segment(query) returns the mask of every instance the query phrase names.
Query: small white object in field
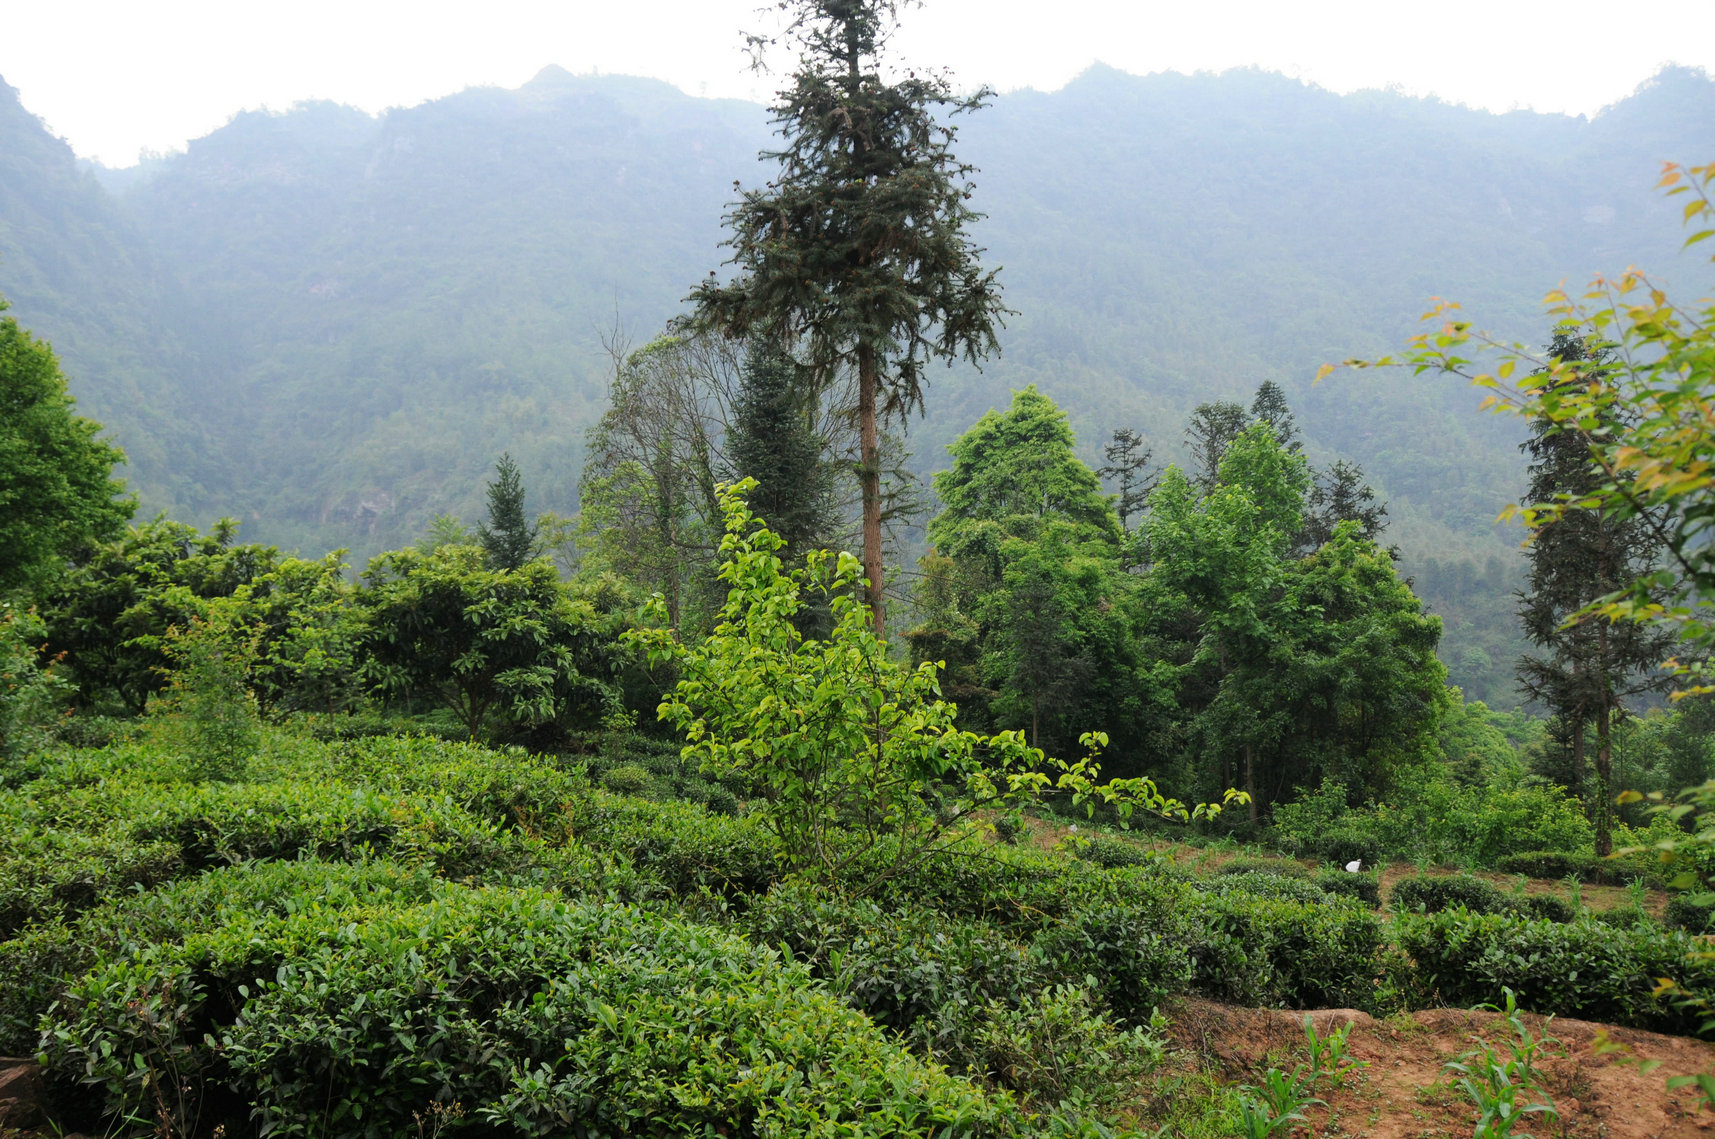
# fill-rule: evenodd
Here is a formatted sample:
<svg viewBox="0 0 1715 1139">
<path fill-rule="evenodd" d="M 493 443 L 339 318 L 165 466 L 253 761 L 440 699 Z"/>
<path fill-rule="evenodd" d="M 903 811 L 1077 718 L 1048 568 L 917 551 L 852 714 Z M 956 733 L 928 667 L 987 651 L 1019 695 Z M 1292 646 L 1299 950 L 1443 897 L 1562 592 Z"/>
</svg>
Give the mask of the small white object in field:
<svg viewBox="0 0 1715 1139">
<path fill-rule="evenodd" d="M 1068 828 L 1072 831 L 1076 831 L 1078 828 L 1076 824 L 1070 824 Z"/>
<path fill-rule="evenodd" d="M 1357 873 L 1361 871 L 1362 865 L 1361 860 L 1353 860 L 1345 864 L 1345 871 L 1352 873 Z"/>
</svg>

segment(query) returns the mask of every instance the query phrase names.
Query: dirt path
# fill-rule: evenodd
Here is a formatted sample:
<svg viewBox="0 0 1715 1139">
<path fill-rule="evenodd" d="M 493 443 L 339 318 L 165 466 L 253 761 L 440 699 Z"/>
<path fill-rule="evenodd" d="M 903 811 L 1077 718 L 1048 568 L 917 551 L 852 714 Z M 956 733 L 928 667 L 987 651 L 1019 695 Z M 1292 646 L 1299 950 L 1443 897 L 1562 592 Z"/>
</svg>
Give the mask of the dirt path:
<svg viewBox="0 0 1715 1139">
<path fill-rule="evenodd" d="M 1341 1090 L 1319 1092 L 1330 1103 L 1309 1112 L 1313 1128 L 1296 1134 L 1355 1139 L 1423 1139 L 1471 1134 L 1476 1115 L 1469 1101 L 1450 1085 L 1444 1065 L 1475 1047 L 1476 1037 L 1500 1045 L 1511 1031 L 1499 1014 L 1435 1009 L 1381 1022 L 1349 1009 L 1313 1013 L 1320 1030 L 1351 1021 L 1350 1054 L 1369 1066 L 1349 1076 Z M 1560 1114 L 1559 1124 L 1543 1116 L 1529 1116 L 1515 1134 L 1576 1139 L 1675 1139 L 1715 1133 L 1715 1114 L 1698 1111 L 1694 1090 L 1666 1091 L 1668 1077 L 1715 1070 L 1715 1046 L 1700 1041 L 1625 1029 L 1605 1029 L 1608 1039 L 1629 1049 L 1597 1056 L 1595 1048 L 1602 1025 L 1556 1018 L 1547 1028 L 1560 1042 L 1541 1062 L 1544 1086 Z M 1306 1058 L 1301 1013 L 1240 1009 L 1194 1000 L 1175 1012 L 1174 1026 L 1183 1049 L 1202 1056 L 1225 1080 L 1259 1084 L 1262 1071 L 1271 1065 L 1289 1070 Z M 1528 1014 L 1522 1019 L 1540 1036 L 1546 1019 Z M 1660 1066 L 1645 1075 L 1636 1061 L 1659 1061 Z"/>
</svg>

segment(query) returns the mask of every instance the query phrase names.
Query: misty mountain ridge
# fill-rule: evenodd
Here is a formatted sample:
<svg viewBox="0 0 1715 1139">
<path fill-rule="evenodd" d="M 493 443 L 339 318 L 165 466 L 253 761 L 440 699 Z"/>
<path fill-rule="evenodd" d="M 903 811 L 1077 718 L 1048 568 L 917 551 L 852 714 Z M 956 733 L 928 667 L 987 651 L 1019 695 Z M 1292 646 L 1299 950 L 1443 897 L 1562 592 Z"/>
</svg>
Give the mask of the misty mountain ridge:
<svg viewBox="0 0 1715 1139">
<path fill-rule="evenodd" d="M 659 80 L 572 74 L 551 66 L 518 89 L 479 88 L 375 116 L 325 101 L 239 116 L 186 149 L 121 171 L 90 168 L 0 88 L 0 286 L 21 321 L 56 343 L 84 407 L 126 445 L 144 506 L 205 523 L 223 512 L 244 518 L 246 536 L 312 551 L 344 545 L 360 556 L 411 540 L 437 511 L 479 516 L 482 481 L 503 449 L 519 459 L 535 509 L 573 510 L 584 435 L 605 404 L 603 333 L 617 319 L 635 342 L 658 330 L 697 279 L 723 262 L 721 216 L 734 188 L 766 180 L 767 110 L 749 102 L 694 98 Z M 944 445 L 1011 389 L 1033 382 L 1069 410 L 1089 460 L 1116 426 L 1143 428 L 1163 461 L 1181 457 L 1180 423 L 1198 401 L 1247 397 L 1266 378 L 1291 395 L 1314 463 L 1342 454 L 1360 462 L 1389 501 L 1406 569 L 1424 579 L 1488 580 L 1503 594 L 1517 535 L 1496 531 L 1494 515 L 1523 491 L 1517 424 L 1475 413 L 1476 397 L 1460 383 L 1374 375 L 1309 382 L 1321 362 L 1397 349 L 1432 296 L 1456 297 L 1483 327 L 1536 344 L 1548 339 L 1540 298 L 1551 287 L 1637 262 L 1691 293 L 1703 264 L 1679 255 L 1678 209 L 1652 191 L 1662 160 L 1704 160 L 1715 150 L 1715 83 L 1699 71 L 1668 69 L 1596 117 L 1488 112 L 1381 91 L 1341 96 L 1261 70 L 1138 77 L 1096 66 L 1058 92 L 1011 92 L 962 122 L 957 153 L 977 165 L 977 233 L 1014 309 L 998 361 L 933 375 L 926 418 L 910 424 L 919 469 L 944 465 Z M 1465 676 L 1511 666 L 1470 620 L 1450 612 L 1453 655 L 1476 650 Z"/>
</svg>

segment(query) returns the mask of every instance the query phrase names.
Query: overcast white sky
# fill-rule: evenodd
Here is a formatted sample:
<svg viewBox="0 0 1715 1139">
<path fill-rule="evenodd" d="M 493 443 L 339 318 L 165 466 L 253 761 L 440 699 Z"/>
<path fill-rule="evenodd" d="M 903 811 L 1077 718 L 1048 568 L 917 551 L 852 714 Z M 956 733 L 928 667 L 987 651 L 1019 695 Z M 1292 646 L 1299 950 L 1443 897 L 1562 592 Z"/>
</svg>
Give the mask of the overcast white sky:
<svg viewBox="0 0 1715 1139">
<path fill-rule="evenodd" d="M 240 110 L 326 97 L 374 111 L 416 103 L 476 84 L 518 85 L 545 65 L 660 77 L 690 92 L 766 99 L 773 85 L 746 72 L 739 31 L 769 26 L 758 0 L 0 0 L 0 77 L 21 90 L 24 102 L 82 155 L 120 166 L 134 162 L 140 148 L 173 149 L 214 129 Z M 1627 94 L 1666 62 L 1715 68 L 1715 0 L 1655 0 L 1644 9 L 1582 0 L 1131 0 L 931 0 L 920 10 L 908 11 L 897 47 L 908 61 L 952 68 L 961 84 L 1055 89 L 1096 60 L 1132 72 L 1216 70 L 1260 64 L 1342 92 L 1387 85 L 1481 107 L 1591 113 Z"/>
</svg>

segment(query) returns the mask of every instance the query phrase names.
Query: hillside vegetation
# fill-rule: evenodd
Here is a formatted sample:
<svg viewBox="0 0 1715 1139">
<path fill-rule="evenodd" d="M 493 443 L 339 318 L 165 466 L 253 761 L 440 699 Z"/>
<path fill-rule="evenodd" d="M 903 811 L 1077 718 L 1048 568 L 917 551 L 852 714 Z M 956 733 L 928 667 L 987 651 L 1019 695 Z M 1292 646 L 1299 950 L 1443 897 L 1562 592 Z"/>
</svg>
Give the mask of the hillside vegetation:
<svg viewBox="0 0 1715 1139">
<path fill-rule="evenodd" d="M 239 116 L 183 153 L 118 172 L 85 169 L 4 91 L 0 96 L 0 285 L 24 322 L 59 345 L 80 398 L 125 444 L 144 507 L 204 521 L 234 514 L 251 537 L 312 553 L 343 546 L 362 557 L 414 538 L 437 512 L 476 515 L 482 475 L 502 450 L 515 455 L 542 508 L 573 512 L 586 432 L 601 414 L 610 369 L 600 338 L 616 317 L 637 341 L 649 338 L 721 257 L 719 219 L 735 180 L 755 181 L 767 135 L 761 107 L 691 98 L 651 80 L 574 77 L 551 68 L 517 91 L 476 89 L 376 118 L 330 104 Z M 1670 208 L 1646 191 L 1660 161 L 1706 150 L 1715 86 L 1696 72 L 1670 71 L 1590 121 L 1521 112 L 1498 116 L 1382 92 L 1339 97 L 1266 73 L 1133 77 L 1097 67 L 1058 93 L 1009 93 L 962 128 L 959 153 L 980 167 L 976 234 L 1014 307 L 996 362 L 934 375 L 927 417 L 910 424 L 915 469 L 931 472 L 962 428 L 1030 382 L 1066 407 L 1091 465 L 1114 428 L 1140 428 L 1162 458 L 1184 458 L 1180 427 L 1192 405 L 1278 381 L 1294 400 L 1312 461 L 1356 460 L 1388 501 L 1404 568 L 1448 625 L 1443 655 L 1470 696 L 1510 707 L 1515 537 L 1492 523 L 1523 486 L 1513 427 L 1475 414 L 1457 386 L 1346 379 L 1308 384 L 1320 362 L 1397 343 L 1432 295 L 1459 295 L 1509 334 L 1544 341 L 1536 304 L 1548 285 L 1634 260 L 1668 268 L 1679 234 Z"/>
</svg>

